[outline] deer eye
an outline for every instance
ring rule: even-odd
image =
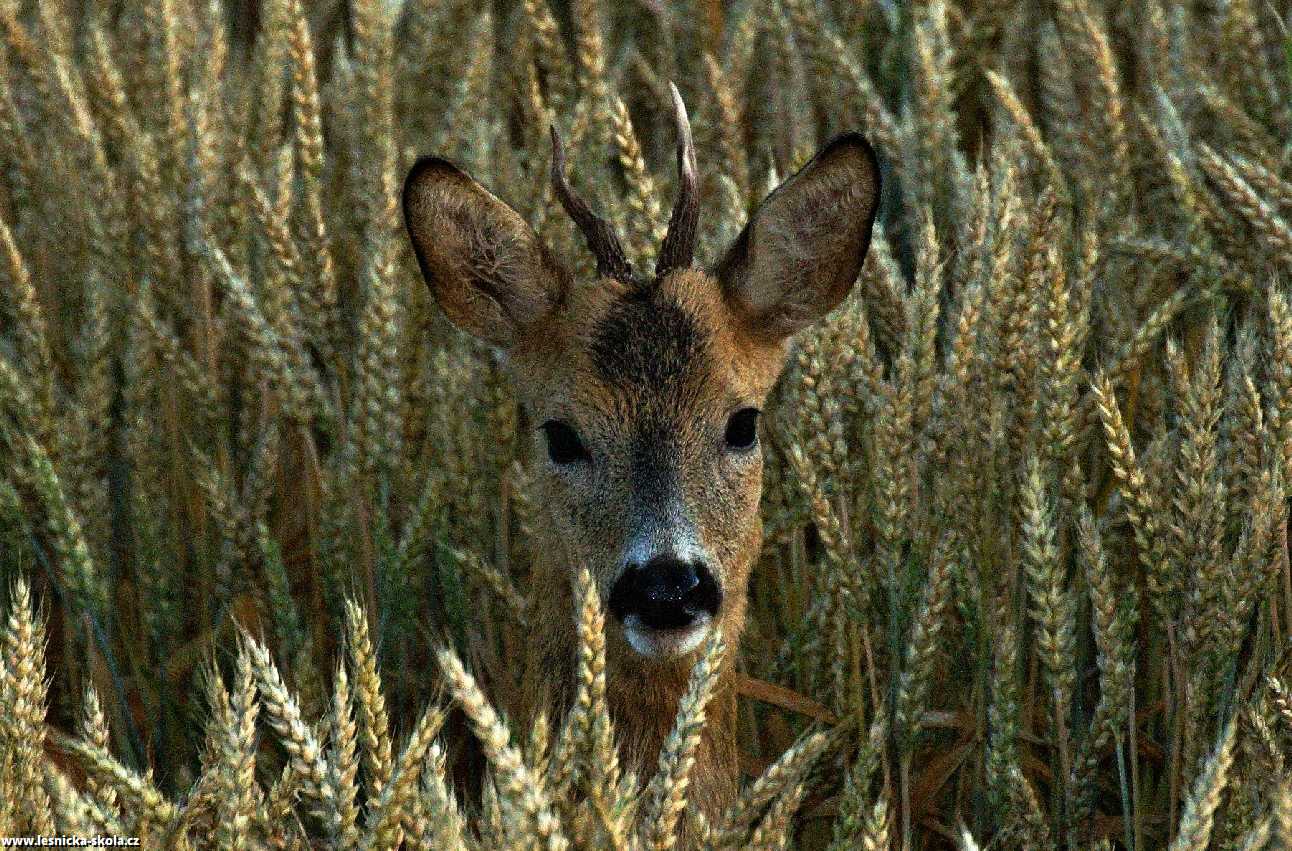
[[[754,408],[744,408],[733,413],[728,422],[725,435],[725,443],[728,448],[740,450],[752,448],[757,440],[757,419],[760,412]]]
[[[543,424],[542,428],[546,437],[549,456],[553,462],[559,465],[565,465],[580,461],[592,460],[590,454],[573,428],[564,422],[553,420]]]

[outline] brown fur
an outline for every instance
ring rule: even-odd
[[[407,225],[427,282],[451,320],[506,350],[520,397],[536,426],[555,418],[574,426],[593,460],[563,467],[535,458],[546,522],[541,524],[531,594],[537,606],[520,717],[541,708],[558,717],[574,695],[575,611],[571,581],[580,564],[588,565],[604,602],[619,574],[623,543],[640,517],[665,509],[685,515],[716,562],[710,566],[724,595],[715,623],[731,649],[709,710],[688,797],[714,819],[736,794],[738,777],[731,662],[743,632],[749,571],[761,546],[761,453],[730,451],[723,442],[728,417],[742,407],[760,408],[781,371],[792,333],[835,307],[852,287],[866,249],[878,195],[878,172],[871,149],[857,136],[840,137],[767,199],[713,274],[687,267],[647,284],[607,278],[576,286],[513,210],[443,160],[422,160],[408,176],[404,199]],[[624,764],[641,777],[650,777],[699,651],[663,659],[642,657],[628,644],[617,621],[607,623],[608,696]]]

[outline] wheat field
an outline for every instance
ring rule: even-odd
[[[758,0],[409,0],[405,1],[0,0],[0,719],[0,835],[115,835],[169,848],[670,849],[680,823],[707,849],[1292,848],[1292,581],[1287,540],[1292,434],[1292,13],[1285,2]],[[800,335],[765,422],[764,548],[753,574],[738,729],[746,782],[738,804],[714,824],[686,805],[687,778],[718,651],[701,658],[653,778],[621,773],[605,702],[604,613],[582,582],[578,698],[569,715],[515,730],[494,707],[515,687],[531,594],[529,428],[496,357],[449,326],[428,296],[401,225],[397,187],[417,154],[446,154],[513,205],[585,279],[593,265],[548,187],[549,123],[565,136],[579,190],[613,221],[635,262],[659,244],[674,186],[669,81],[689,105],[702,180],[700,260],[715,260],[756,203],[835,132],[860,129],[881,153],[886,189],[873,243],[854,295],[823,324]]]

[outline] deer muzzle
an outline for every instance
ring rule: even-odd
[[[722,593],[713,573],[703,561],[686,560],[670,555],[655,556],[644,564],[628,563],[611,590],[609,605],[610,612],[623,625],[629,644],[642,655],[652,656],[674,655],[687,652],[699,644],[721,605]]]

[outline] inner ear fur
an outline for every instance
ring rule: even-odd
[[[721,284],[726,301],[752,335],[764,339],[783,339],[824,316],[845,299],[857,279],[869,244],[880,195],[880,172],[875,152],[860,134],[850,133],[833,138],[806,165],[776,188],[757,208],[748,223],[713,271]]]
[[[525,329],[559,309],[568,290],[567,275],[521,215],[451,163],[439,157],[423,157],[413,167],[405,180],[402,199],[406,227],[427,286],[449,319],[460,328],[498,347],[509,348],[515,345]]]

